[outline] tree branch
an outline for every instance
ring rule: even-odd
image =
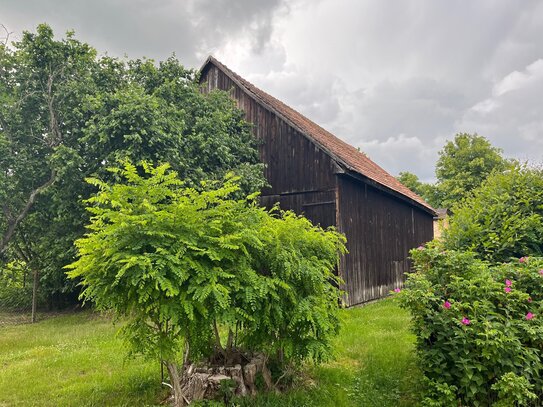
[[[12,239],[18,225],[26,216],[33,205],[38,195],[42,193],[50,186],[55,182],[56,178],[56,171],[52,169],[50,177],[45,183],[31,192],[29,197],[25,205],[19,213],[16,218],[7,219],[8,223],[7,229],[2,238],[0,245],[0,255],[4,253],[10,240]]]
[[[0,40],[2,40],[4,46],[7,46],[9,42],[10,35],[14,33],[10,31],[9,31],[5,25],[4,24],[0,24],[0,27],[5,31],[5,35],[4,37],[0,37]]]
[[[49,127],[52,134],[52,138],[50,142],[50,147],[58,146],[62,141],[62,135],[59,128],[57,119],[56,114],[54,108],[54,102],[53,87],[54,75],[50,74],[48,78],[47,85],[47,101],[50,119]]]

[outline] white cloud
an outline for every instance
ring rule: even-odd
[[[494,99],[490,98],[482,101],[474,105],[471,109],[472,110],[476,112],[483,114],[489,113],[496,109],[499,105],[497,101]]]
[[[530,85],[533,83],[538,81],[543,75],[543,59],[539,59],[527,66],[525,72],[514,71],[506,76],[493,87],[493,95],[497,97],[509,92],[517,90]]]
[[[499,79],[493,87],[490,97],[476,104],[463,115],[457,124],[456,128],[477,131],[483,135],[491,136],[494,143],[503,148],[507,155],[526,160],[541,162],[543,155],[543,101],[541,95],[543,95],[543,59],[538,58],[522,69],[511,72]]]

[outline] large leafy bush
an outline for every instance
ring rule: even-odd
[[[338,332],[339,283],[333,272],[344,247],[344,237],[333,230],[325,231],[291,212],[269,211],[258,206],[253,197],[235,200],[230,198],[240,189],[236,178],[228,178],[224,184],[202,184],[203,191],[182,186],[175,173],[163,165],[155,168],[144,163],[140,168],[126,162],[123,169],[112,169],[119,181],[112,185],[96,179],[89,180],[100,189],[88,202],[92,218],[88,234],[77,242],[80,257],[71,267],[70,278],[81,278],[84,298],[93,302],[101,309],[111,309],[129,320],[123,332],[135,351],[166,360],[178,404],[184,403],[176,386],[178,351],[185,346],[184,362],[207,358],[227,364],[238,348],[280,356],[282,361],[309,359],[320,360],[330,354],[331,340]]]
[[[473,251],[480,258],[495,262],[507,261],[510,257],[519,257],[527,255],[543,256],[543,171],[536,169],[517,166],[502,173],[494,173],[469,197],[453,208],[454,215],[450,221],[450,227],[444,232],[444,243],[447,248],[456,250]]]
[[[507,263],[492,265],[476,258],[474,254],[465,252],[445,251],[435,243],[426,248],[420,248],[412,251],[416,271],[408,276],[405,289],[399,295],[402,304],[411,311],[413,318],[413,329],[417,336],[417,346],[422,368],[428,382],[428,391],[425,404],[431,406],[541,405],[543,388],[543,258],[527,257]]]

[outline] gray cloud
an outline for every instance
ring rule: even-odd
[[[241,0],[236,1],[226,0],[202,0],[194,3],[194,15],[196,19],[195,27],[197,32],[202,34],[209,49],[214,48],[212,44],[220,44],[224,38],[228,38],[234,33],[242,32],[246,37],[250,38],[251,47],[251,51],[258,53],[263,49],[269,40],[273,30],[272,21],[273,12],[282,5],[280,0]]]
[[[540,161],[543,156],[543,33],[543,1],[480,0],[475,2],[439,2],[428,0],[318,0],[264,0],[110,1],[27,0],[0,6],[0,21],[13,30],[32,29],[38,22],[47,21],[59,32],[73,27],[80,38],[114,55],[145,56],[162,59],[175,52],[186,65],[199,67],[207,53],[213,53],[240,74],[354,145],[362,148],[375,161],[394,174],[407,170],[431,181],[438,150],[459,131],[476,132],[487,137],[509,156]]]
[[[503,148],[506,155],[536,159],[543,156],[542,138],[543,102],[539,97],[542,89],[533,81],[532,86],[496,97],[495,89],[505,78],[516,79],[514,72],[529,76],[528,66],[543,56],[543,3],[536,1],[515,2],[486,0],[476,2],[388,1],[323,0],[317,3],[305,3],[291,8],[291,13],[279,21],[268,45],[270,55],[282,53],[285,58],[281,68],[266,69],[266,64],[258,62],[260,55],[232,52],[224,55],[240,72],[292,105],[352,144],[361,147],[372,158],[392,173],[409,170],[428,180],[432,180],[437,151],[459,131],[477,132],[489,138],[491,142]],[[477,112],[477,105],[497,98],[499,105],[492,113]],[[282,85],[278,79],[286,72],[290,80]],[[326,109],[311,109],[316,99]],[[517,140],[526,140],[523,146]],[[528,148],[527,139],[533,140]]]
[[[543,57],[527,65],[523,70],[511,72],[495,83],[489,97],[479,102],[466,111],[457,123],[456,128],[465,128],[485,134],[492,134],[494,142],[512,156],[525,160],[529,160],[541,163],[543,158]]]
[[[280,0],[240,0],[229,2],[225,0],[218,1],[204,0],[160,0],[156,1],[142,0],[95,0],[91,1],[57,0],[27,0],[0,5],[0,20],[12,30],[19,33],[23,30],[33,30],[39,23],[46,22],[52,26],[59,35],[70,29],[74,29],[79,38],[89,42],[100,51],[119,56],[126,54],[130,57],[135,58],[143,56],[156,59],[163,59],[175,52],[184,63],[190,66],[200,66],[203,56],[220,48],[225,41],[241,36],[248,36],[254,39],[254,50],[262,49],[269,38],[272,30],[271,21],[274,10],[280,6]]]

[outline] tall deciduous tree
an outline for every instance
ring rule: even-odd
[[[401,172],[397,178],[400,182],[411,190],[416,193],[424,199],[431,205],[437,208],[440,206],[441,202],[438,189],[437,189],[436,185],[429,183],[425,183],[420,180],[417,175],[409,172]]]
[[[442,198],[441,206],[449,208],[461,200],[475,188],[479,186],[493,171],[503,171],[509,163],[503,158],[501,149],[492,146],[490,142],[484,137],[474,134],[461,133],[456,135],[454,141],[448,141],[440,152],[438,161],[436,165],[437,188]]]
[[[4,260],[21,259],[37,273],[36,278],[49,294],[69,292],[74,288],[65,278],[61,268],[74,260],[73,242],[84,233],[84,225],[89,219],[80,202],[96,190],[84,182],[85,177],[92,175],[106,179],[111,176],[104,168],[125,157],[157,163],[170,162],[183,178],[196,187],[202,179],[220,179],[229,170],[245,175],[245,191],[256,191],[263,185],[262,164],[258,163],[257,145],[243,116],[226,94],[216,91],[206,95],[200,93],[195,71],[185,69],[174,57],[157,64],[149,60],[119,60],[108,57],[98,57],[93,47],[79,41],[69,32],[64,39],[56,40],[49,25],[40,25],[35,33],[25,32],[21,40],[10,47],[0,45],[0,195],[2,214],[0,218],[0,251]]]
[[[512,166],[515,162],[504,158],[500,149],[495,147],[484,137],[474,134],[458,133],[452,141],[448,141],[439,153],[439,157],[435,170],[437,180],[434,184],[421,182],[417,175],[407,172],[401,172],[397,178],[406,186],[422,197],[435,208],[442,207],[450,209],[476,188],[493,172],[500,172]]]

